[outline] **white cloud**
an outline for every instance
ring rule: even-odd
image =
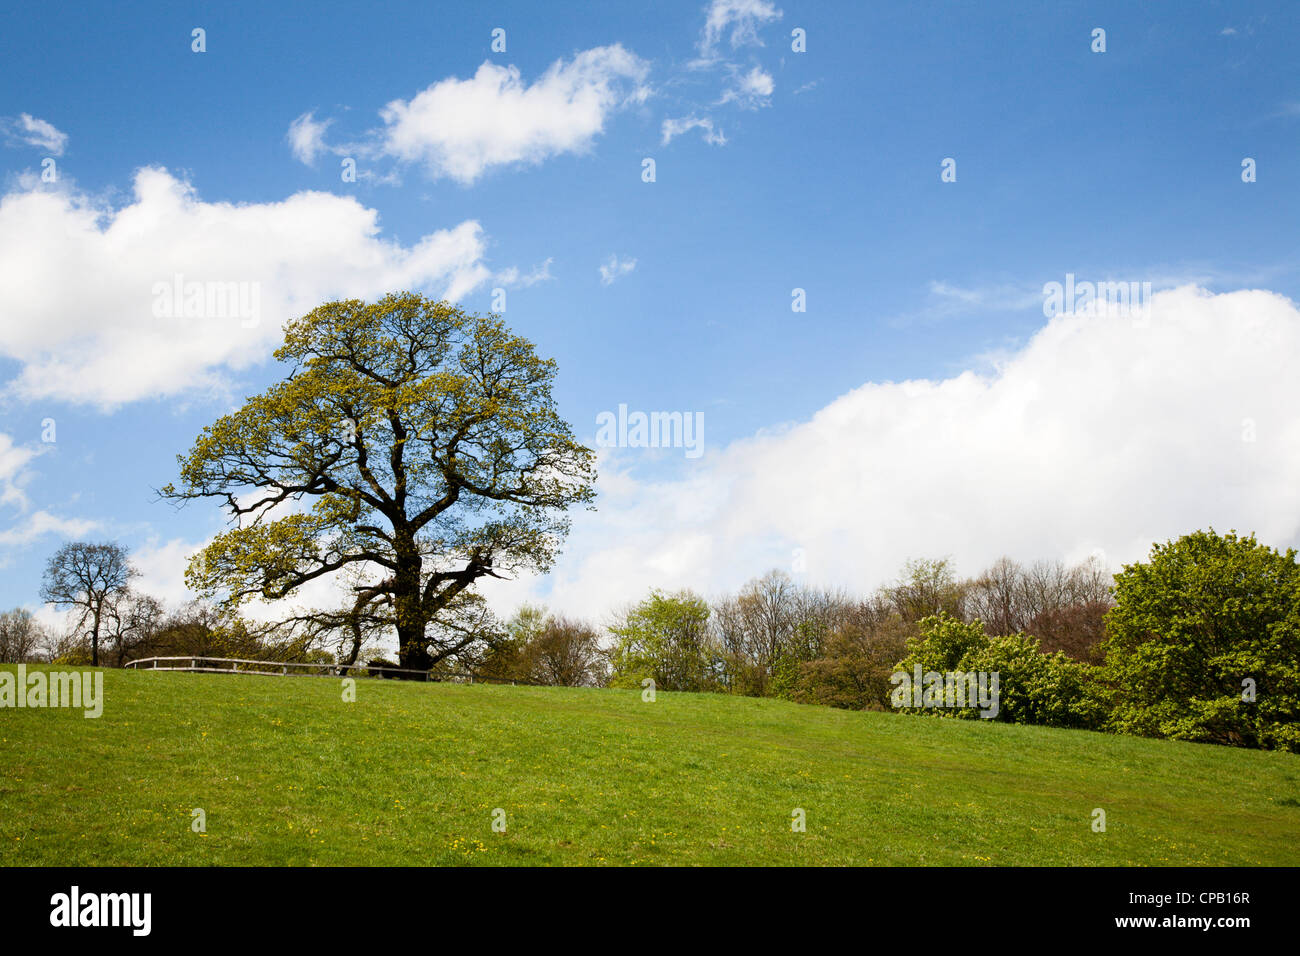
[[[706,15],[705,27],[699,43],[700,54],[705,57],[711,56],[724,35],[729,33],[729,41],[732,48],[748,45],[763,45],[757,33],[760,27],[783,16],[782,11],[766,0],[711,0]]]
[[[293,155],[301,162],[307,165],[314,165],[317,156],[327,149],[324,139],[324,132],[333,121],[328,119],[321,122],[315,121],[314,112],[306,112],[295,119],[290,125],[287,136]]]
[[[0,507],[4,522],[0,529],[0,548],[8,548],[27,544],[45,535],[54,534],[66,537],[80,537],[99,525],[87,519],[63,518],[45,510],[29,511],[30,503],[25,488],[37,476],[31,464],[52,446],[29,447],[17,445],[9,434],[0,433]],[[0,557],[0,567],[6,562]]]
[[[4,118],[0,120],[0,132],[3,132],[7,145],[34,147],[58,156],[63,154],[69,137],[50,123],[22,112],[17,119]]]
[[[38,449],[16,445],[9,434],[0,433],[0,505],[23,509],[28,506],[28,499],[23,486],[31,480],[32,474],[28,466],[40,453]]]
[[[695,128],[702,129],[705,142],[711,145],[726,145],[726,139],[721,130],[716,130],[711,118],[691,115],[686,117],[665,119],[662,124],[662,145],[667,145],[676,137]]]
[[[185,584],[184,576],[190,557],[206,546],[208,541],[188,542],[178,538],[163,542],[154,537],[132,551],[129,562],[140,572],[140,576],[132,582],[132,587],[141,593],[148,594],[161,600],[171,609],[187,602],[196,596]]]
[[[52,534],[65,538],[80,538],[99,526],[98,522],[88,519],[62,518],[44,510],[38,510],[27,515],[20,521],[0,531],[0,549],[27,544],[41,537]]]
[[[755,109],[769,105],[771,96],[774,91],[774,81],[772,76],[758,67],[753,67],[748,73],[734,77],[734,83],[723,94],[719,104],[735,102],[744,108]]]
[[[114,211],[84,193],[29,184],[0,198],[0,282],[6,297],[0,324],[0,355],[23,363],[10,388],[22,399],[50,398],[109,407],[143,398],[229,388],[229,373],[265,360],[281,338],[281,323],[335,297],[373,298],[391,290],[418,289],[456,300],[486,280],[491,272],[482,262],[486,244],[480,224],[473,220],[427,235],[408,247],[381,237],[378,213],[350,197],[303,191],[278,202],[239,204],[201,201],[193,187],[163,169],[145,168],[136,173],[133,201]],[[157,317],[154,310],[178,276],[186,283],[242,283],[250,309],[228,309],[225,317]]]
[[[433,177],[447,176],[468,185],[493,166],[540,162],[555,155],[585,151],[602,131],[610,114],[626,103],[643,101],[650,92],[644,85],[649,64],[617,44],[579,52],[569,63],[559,59],[531,85],[525,83],[517,67],[484,62],[471,79],[448,78],[433,84],[408,101],[394,100],[380,113],[385,123],[383,150],[403,162],[423,162]]]
[[[791,570],[794,549],[803,549],[809,581],[865,592],[892,579],[909,557],[952,555],[961,573],[975,573],[1000,556],[1078,560],[1100,551],[1110,566],[1144,557],[1152,543],[1208,526],[1254,532],[1277,548],[1300,544],[1300,422],[1294,417],[1294,370],[1300,362],[1300,310],[1280,295],[1258,290],[1216,295],[1186,287],[1154,294],[1148,320],[1115,314],[1059,316],[995,370],[983,375],[968,371],[947,379],[865,384],[832,402],[807,421],[764,432],[685,463],[677,480],[639,482],[629,468],[635,449],[602,454],[598,511],[575,516],[572,536],[543,596],[552,607],[597,618],[654,586],[717,593],[775,566]],[[505,609],[542,592],[540,581],[496,588],[496,603]]]
[[[637,260],[633,258],[620,260],[617,255],[611,254],[606,262],[599,267],[599,272],[601,279],[601,284],[607,286],[613,283],[617,279],[632,272],[637,264]]]

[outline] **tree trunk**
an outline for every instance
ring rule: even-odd
[[[409,669],[427,671],[432,667],[433,661],[428,651],[425,633],[425,624],[420,614],[416,611],[408,611],[403,608],[404,601],[399,598],[397,602],[398,616],[399,667]],[[411,675],[396,675],[409,680]]]
[[[422,562],[412,535],[398,535],[395,541],[399,567],[394,576],[394,604],[399,647],[399,667],[428,671],[433,662],[428,652],[425,631],[426,622],[423,608],[420,574]]]
[[[94,612],[93,621],[93,627],[91,635],[92,641],[92,667],[99,667],[98,652],[100,621],[101,610],[98,606]]]
[[[421,628],[420,639],[413,639],[408,642],[399,632],[399,640],[401,644],[399,652],[399,667],[427,671],[432,667],[432,660],[423,641],[423,628]]]

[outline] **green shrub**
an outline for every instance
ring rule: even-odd
[[[1106,715],[1104,695],[1099,692],[1091,666],[1073,659],[1061,652],[1041,653],[1038,638],[1022,634],[990,638],[984,646],[967,654],[961,661],[960,671],[999,673],[1000,703],[997,719],[1015,723],[1094,729],[1102,725]]]
[[[962,675],[973,673],[997,674],[999,701],[995,719],[1007,722],[1086,728],[1099,727],[1106,716],[1104,696],[1095,684],[1094,669],[1059,652],[1043,654],[1036,637],[1020,634],[988,638],[980,621],[962,622],[943,613],[920,621],[920,633],[908,640],[908,656],[896,665],[900,671]],[[980,709],[969,707],[903,707],[907,711],[968,718],[981,717]]]

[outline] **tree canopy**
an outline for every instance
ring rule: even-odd
[[[609,628],[616,639],[612,652],[613,673],[611,687],[637,687],[647,678],[652,679],[658,689],[696,691],[708,689],[709,652],[707,626],[711,608],[704,599],[689,591],[670,594],[655,590],[649,597],[629,610],[622,621]]]
[[[1257,542],[1253,536],[1219,535],[1211,529],[1153,546],[1149,560],[1128,565],[1115,577],[1116,606],[1107,618],[1106,670],[1116,696],[1110,727],[1118,732],[1300,751],[1300,568],[1293,549],[1281,553]]]
[[[186,576],[191,587],[235,605],[258,598],[273,602],[299,594],[310,583],[325,578],[342,583],[350,597],[335,607],[296,609],[277,623],[314,636],[335,634],[352,641],[351,664],[366,636],[396,632],[402,666],[425,668],[470,647],[493,626],[484,603],[472,587],[479,579],[549,569],[568,530],[567,508],[593,499],[594,453],[580,444],[557,412],[551,388],[558,368],[493,315],[481,316],[410,292],[368,304],[356,299],[327,303],[288,324],[276,358],[290,367],[286,377],[204,430],[187,456],[179,456],[180,482],[161,491],[174,500],[217,499],[229,514],[233,525],[193,558]]]

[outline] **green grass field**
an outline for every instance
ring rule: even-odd
[[[635,692],[358,681],[356,703],[344,703],[338,679],[109,672],[102,718],[85,720],[80,710],[0,709],[0,865],[706,864],[1181,865],[1300,864],[1300,758],[1291,755],[991,723],[844,711],[765,700],[661,692],[652,704]],[[191,831],[194,808],[205,810],[207,833]],[[1107,832],[1092,832],[1092,810],[1107,813]],[[806,812],[806,832],[791,832],[793,809]],[[491,828],[495,808],[505,810],[506,832]]]

